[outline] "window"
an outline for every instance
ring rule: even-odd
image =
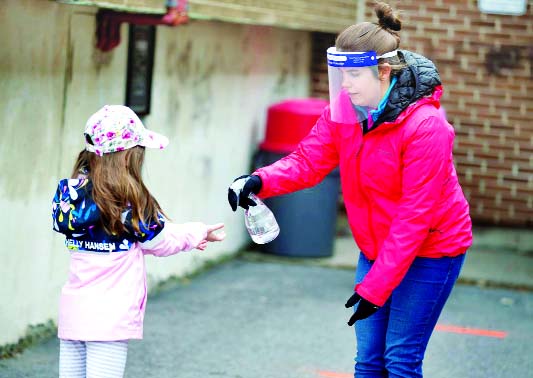
[[[141,25],[129,24],[129,31],[128,58],[127,70],[126,93],[126,105],[139,115],[146,115],[150,113],[152,75],[153,71],[155,43],[155,26],[151,25]]]

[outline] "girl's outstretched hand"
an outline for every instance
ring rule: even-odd
[[[224,224],[222,223],[216,223],[218,224],[211,225],[207,225],[207,235],[205,239],[200,242],[196,248],[196,249],[204,251],[207,247],[208,242],[217,242],[221,241],[225,239],[226,235],[224,231],[217,232],[215,232],[224,228]]]
[[[224,228],[224,224],[222,223],[216,223],[218,224],[211,225],[207,225],[207,235],[206,240],[209,242],[216,242],[224,240],[226,236],[225,232],[222,229]],[[221,230],[223,231],[221,231],[217,233],[215,232],[219,230]]]

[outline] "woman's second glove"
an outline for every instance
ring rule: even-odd
[[[262,182],[261,178],[257,175],[243,175],[234,180],[233,184],[228,189],[228,201],[233,211],[236,211],[237,207],[240,206],[245,209],[248,209],[249,206],[254,206],[257,204],[247,196],[251,193],[258,194],[262,186]],[[242,189],[237,193],[232,187],[242,187]]]
[[[380,307],[370,302],[363,298],[356,292],[347,300],[345,306],[347,308],[352,307],[359,302],[359,304],[353,315],[350,318],[347,324],[351,326],[358,320],[364,319],[370,316],[376,312]]]

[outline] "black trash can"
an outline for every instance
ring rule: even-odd
[[[280,234],[276,239],[269,243],[260,246],[261,251],[276,255],[296,257],[330,257],[333,253],[334,243],[338,210],[338,202],[340,183],[339,171],[336,167],[322,182],[311,188],[285,195],[268,198],[264,202],[273,211],[280,228]],[[255,169],[273,163],[286,155],[278,153],[261,150],[256,154]]]
[[[279,255],[297,257],[327,257],[333,254],[334,241],[336,228],[337,211],[340,182],[339,172],[336,168],[316,186],[286,195],[274,197],[265,200],[266,205],[272,210],[280,227],[280,235],[270,243],[260,246],[263,252]],[[313,127],[328,104],[327,100],[315,98],[305,98],[303,99],[290,99],[274,104],[268,108],[265,139],[261,144],[254,160],[254,169],[271,164],[292,152]]]

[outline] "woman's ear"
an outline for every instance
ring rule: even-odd
[[[389,63],[384,63],[378,66],[380,67],[378,68],[379,72],[379,79],[382,81],[390,81],[390,77],[392,69]]]

